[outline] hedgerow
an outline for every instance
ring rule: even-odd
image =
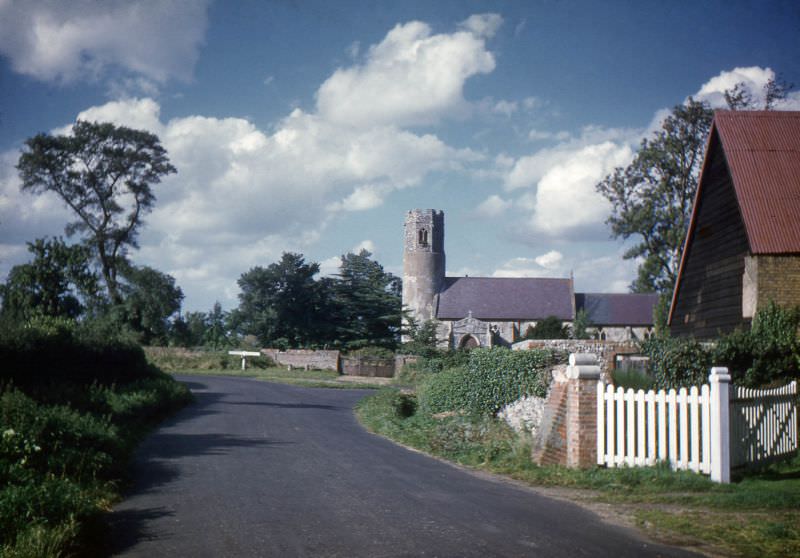
[[[545,396],[549,385],[551,367],[562,360],[558,354],[547,350],[521,351],[511,351],[501,348],[471,350],[466,367],[449,369],[426,377],[418,388],[419,407],[423,412],[432,413],[459,411],[477,415],[492,415],[505,405],[527,395]]]
[[[113,335],[102,340],[93,340],[72,323],[54,321],[27,327],[5,327],[0,333],[0,516],[0,556],[50,556],[102,554],[101,518],[110,500],[114,498],[130,453],[146,430],[190,399],[189,391],[166,374],[148,365],[141,348]]]

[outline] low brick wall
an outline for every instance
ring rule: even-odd
[[[378,377],[385,377],[390,378],[394,376],[395,368],[395,363],[394,359],[382,359],[366,357],[341,357],[341,370],[343,374],[355,376]]]
[[[534,462],[541,465],[559,465],[575,468],[587,468],[597,465],[597,403],[596,388],[600,375],[600,370],[595,355],[588,353],[570,355],[570,364],[566,369],[559,367],[553,370],[553,379],[545,404],[542,422],[533,443],[531,456]]]
[[[340,354],[338,350],[304,350],[298,349],[294,350],[280,351],[276,349],[261,349],[261,353],[270,358],[279,366],[291,366],[292,368],[307,369],[328,370],[339,371]]]
[[[566,339],[562,340],[525,340],[513,344],[512,350],[526,350],[546,348],[558,350],[568,353],[590,353],[598,356],[598,364],[604,377],[615,368],[616,355],[625,354],[640,354],[640,347],[636,341],[626,341],[618,342],[598,340],[581,340]]]

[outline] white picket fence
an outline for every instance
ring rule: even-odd
[[[797,385],[794,381],[789,386],[772,390],[747,390],[730,386],[726,368],[714,368],[707,384],[699,388],[662,391],[627,390],[597,382],[597,444],[598,464],[611,467],[626,466],[651,466],[660,461],[668,461],[673,469],[688,470],[711,475],[712,481],[729,482],[730,468],[772,460],[798,451],[797,420]]]
[[[797,450],[798,444],[797,382],[793,381],[788,386],[767,390],[758,390],[736,387],[731,404],[730,420],[731,434],[731,466],[735,467],[758,463],[763,463],[778,459]]]

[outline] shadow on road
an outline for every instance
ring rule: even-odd
[[[161,533],[146,526],[156,524],[156,520],[166,517],[174,516],[174,512],[161,508],[150,508],[148,509],[132,509],[116,511],[108,516],[109,531],[114,533],[113,541],[109,541],[106,551],[108,555],[120,553],[134,546],[142,540],[156,540],[164,537],[167,533]]]
[[[350,409],[345,407],[317,404],[305,404],[301,403],[295,404],[289,404],[269,402],[226,402],[225,405],[244,406],[259,406],[290,409],[315,409],[335,411],[347,411]]]

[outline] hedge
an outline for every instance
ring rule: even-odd
[[[419,409],[430,414],[452,411],[463,411],[469,414],[482,415],[494,414],[504,406],[527,395],[545,396],[549,385],[551,367],[563,360],[558,354],[547,350],[513,351],[503,348],[471,350],[467,367],[453,368],[428,376],[418,387]]]

